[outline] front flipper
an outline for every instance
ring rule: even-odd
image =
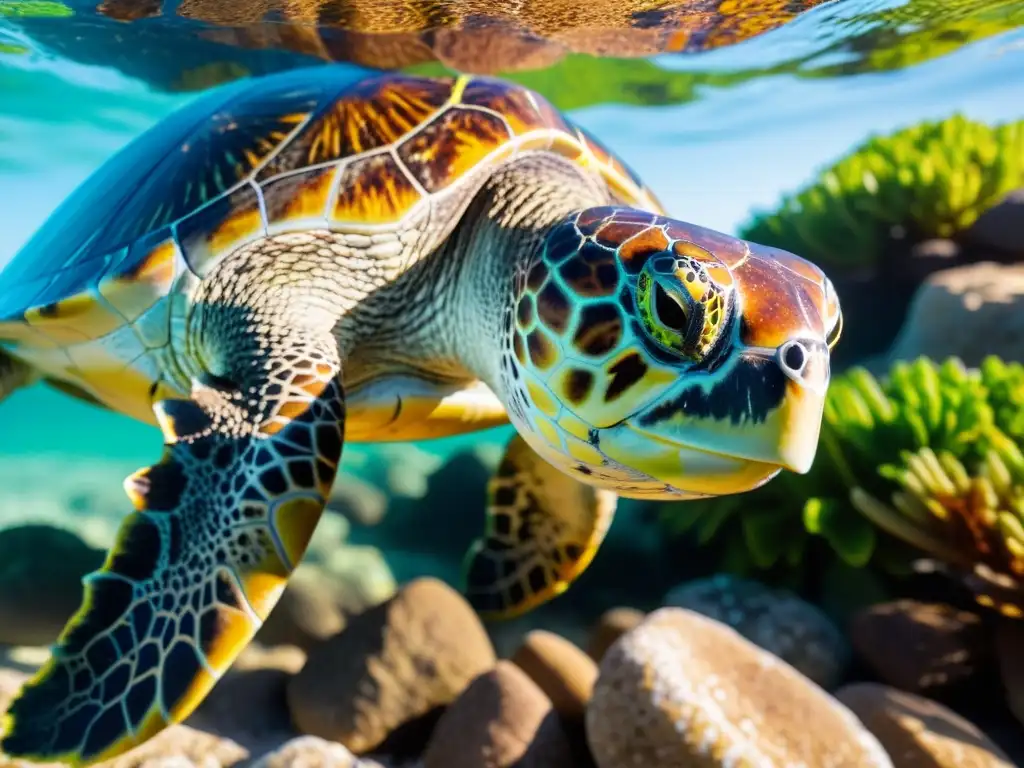
[[[521,615],[562,593],[589,565],[604,537],[614,514],[618,497],[612,492],[583,484],[555,468],[532,450],[517,434],[510,442],[496,474],[489,483],[485,535],[470,548],[465,564],[467,597],[475,609],[485,618],[506,619]]]
[[[137,510],[124,521],[103,568],[86,577],[83,604],[61,634],[48,661],[16,698],[3,722],[2,753],[35,761],[60,761],[81,767],[119,755],[189,715],[258,629],[282,593],[289,574],[301,558],[330,492],[342,451],[345,403],[335,367],[317,359],[275,367],[265,400],[255,407],[239,394],[199,387],[190,400],[163,400],[155,406],[168,445],[160,462],[129,477],[124,484]]]

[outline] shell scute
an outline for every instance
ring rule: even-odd
[[[202,278],[218,257],[224,253],[266,236],[266,228],[261,207],[260,194],[254,185],[246,184],[228,195],[223,196],[179,222],[176,228],[178,242],[190,270]]]
[[[53,303],[40,305],[27,310],[24,315],[25,322],[38,330],[53,341],[62,344],[72,344],[100,336],[111,332],[123,324],[124,320],[119,313],[103,301],[94,292],[82,292]]]
[[[423,196],[392,155],[388,153],[371,155],[352,162],[344,167],[338,189],[338,195],[330,217],[333,224],[377,225],[392,223],[401,219]]]
[[[567,121],[541,96],[517,85],[483,77],[433,78],[391,74],[365,77],[331,67],[317,67],[224,86],[167,119],[113,158],[61,206],[0,278],[0,338],[34,346],[77,344],[120,331],[120,325],[134,325],[149,347],[165,344],[163,297],[174,292],[184,276],[204,276],[228,251],[271,233],[326,228],[355,234],[363,224],[399,239],[401,221],[428,199],[437,218],[455,221],[459,196],[443,194],[483,167],[527,149],[549,149],[598,172],[625,202],[654,211],[659,207],[632,172],[597,141]],[[562,277],[551,276],[534,309],[553,331],[570,326],[573,312],[557,280],[602,297],[617,288],[611,272],[568,270]],[[579,234],[569,231],[566,243],[581,244]]]
[[[320,87],[294,88],[253,89],[213,112],[195,129],[163,149],[161,159],[134,190],[119,213],[113,217],[93,246],[94,253],[127,245],[148,233],[195,213],[240,185],[290,137],[316,108],[322,96]]]
[[[554,129],[569,133],[570,129],[566,122],[542,97],[518,86],[489,78],[474,78],[469,80],[462,92],[460,100],[461,104],[488,109],[502,116],[508,124],[514,135],[518,136],[537,130]]]
[[[99,283],[98,292],[128,322],[134,322],[170,291],[177,277],[185,269],[183,256],[169,229],[165,228],[140,240],[129,249],[124,259],[115,263]]]
[[[327,208],[330,204],[338,172],[337,168],[329,165],[277,177],[265,183],[262,188],[266,212],[268,234],[272,235],[285,231],[292,231],[305,228],[328,228]]]
[[[451,108],[398,147],[398,153],[404,164],[427,192],[434,193],[447,188],[495,151],[505,148],[510,152],[508,126],[502,118],[481,111]]]
[[[432,78],[392,75],[384,78],[376,77],[364,80],[347,89],[310,121],[282,152],[257,175],[258,180],[324,163],[329,163],[392,146],[403,137],[435,116],[450,101],[454,80],[450,78]]]

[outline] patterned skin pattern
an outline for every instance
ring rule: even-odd
[[[514,310],[507,310],[508,344],[502,367],[513,422],[541,455],[587,482],[612,489],[622,496],[680,498],[749,490],[765,482],[786,467],[803,473],[813,459],[829,371],[829,350],[841,330],[840,308],[830,281],[812,264],[793,256],[650,213],[603,206],[574,214],[553,228],[540,255],[517,283]]]
[[[347,439],[400,439],[484,428],[507,417],[518,429],[488,490],[486,531],[466,558],[467,596],[483,614],[502,617],[518,614],[563,592],[595,556],[620,496],[683,498],[747,490],[786,467],[804,472],[813,456],[828,373],[828,350],[841,328],[838,302],[827,278],[808,261],[671,219],[631,171],[535,93],[493,79],[384,76],[349,83],[328,66],[238,84],[200,100],[118,155],[68,201],[0,276],[0,397],[41,378],[66,392],[161,427],[166,445],[162,460],[127,479],[125,488],[137,511],[126,518],[103,568],[87,578],[83,603],[54,646],[51,659],[26,686],[0,725],[0,749],[12,756],[84,766],[117,756],[191,713],[270,613],[322,513]]]

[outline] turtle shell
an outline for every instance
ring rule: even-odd
[[[102,337],[142,316],[190,274],[201,278],[222,256],[256,239],[291,231],[317,229],[370,233],[400,230],[411,215],[437,210],[439,201],[493,163],[529,149],[555,152],[601,173],[619,202],[657,212],[662,207],[635,174],[592,137],[562,116],[540,95],[512,83],[481,77],[433,78],[391,74],[369,76],[350,67],[323,66],[234,83],[197,100],[133,142],[81,186],[56,212],[0,275],[0,340],[61,347]],[[462,208],[444,207],[445,216],[458,215]]]

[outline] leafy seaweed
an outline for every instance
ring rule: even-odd
[[[64,3],[53,0],[0,0],[0,17],[37,18],[63,18],[75,15],[73,9]]]
[[[924,555],[965,576],[987,601],[1000,604],[1005,613],[1017,612],[1005,593],[1024,593],[1024,366],[989,356],[978,370],[967,370],[956,357],[938,364],[925,358],[894,364],[882,380],[858,367],[835,379],[828,392],[818,454],[808,475],[786,474],[748,494],[664,506],[662,521],[672,533],[694,537],[702,544],[724,535],[742,543],[743,554],[737,554],[735,542],[727,547],[731,566],[745,570],[798,564],[797,555],[815,539],[823,540],[845,565],[860,568],[871,566],[890,572],[908,565],[909,557]],[[984,596],[994,581],[1002,588],[1000,600]]]
[[[785,197],[775,213],[758,212],[740,231],[744,238],[791,250],[839,272],[854,273],[869,270],[880,262],[890,229],[903,226],[923,238],[952,236],[968,228],[979,215],[1010,191],[1024,185],[1024,120],[991,127],[957,114],[943,121],[920,123],[885,137],[873,137],[819,175],[817,179],[796,193]]]

